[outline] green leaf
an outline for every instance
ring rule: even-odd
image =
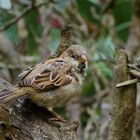
[[[8,38],[13,42],[17,41],[19,38],[17,34],[17,28],[16,24],[13,24],[13,25],[8,28],[8,29],[4,31]],[[1,10],[0,13],[0,27],[1,29],[4,25],[5,27],[6,22],[7,23],[15,17],[11,15],[5,10]]]
[[[103,59],[110,61],[113,61],[115,57],[115,44],[113,42],[111,37],[109,36],[104,36],[106,37],[99,38],[96,44],[96,51],[95,49],[96,53],[94,53],[94,60],[98,60]]]
[[[99,0],[88,0],[91,2],[95,5],[99,5],[98,6],[100,5]]]
[[[131,0],[117,0],[115,4],[115,6],[113,10],[113,12],[116,22],[116,30],[118,31],[118,35],[120,39],[124,42],[126,42],[128,38],[129,33],[130,25],[131,20],[133,11],[132,2]]]
[[[101,74],[104,74],[107,78],[112,79],[113,75],[113,73],[111,69],[103,62],[97,62],[99,63],[95,63],[96,67],[103,73]]]
[[[51,41],[48,45],[48,48],[52,51],[54,52],[57,48],[59,44],[60,40],[60,31],[57,29],[53,28],[52,30],[51,28],[51,32],[50,35],[52,40]]]
[[[92,96],[93,94],[94,92],[95,94],[94,85],[93,87],[94,83],[93,81],[87,81],[89,82],[85,83],[82,94],[85,96]]]
[[[35,39],[35,37],[40,37],[40,36],[42,32],[41,22],[40,24],[39,21],[39,14],[37,10],[32,10],[30,13],[25,16],[26,26],[28,30],[28,36],[27,40],[28,38],[28,42],[29,50],[30,54],[36,54],[38,51],[37,46],[38,48],[38,45]]]
[[[96,9],[97,13],[100,13],[100,9],[101,10],[99,5],[95,4],[94,3],[87,0],[76,0],[79,8],[79,10],[82,16],[87,20],[91,22],[93,22],[99,24],[100,24],[98,20],[94,17],[93,18],[93,13],[91,12],[91,8],[95,7],[94,8]]]

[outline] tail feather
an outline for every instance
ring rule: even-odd
[[[21,88],[22,89],[17,89],[13,91],[4,91],[0,93],[0,104],[11,104],[15,103],[18,99],[19,98],[28,96],[27,95],[27,93]]]
[[[1,91],[0,92],[0,99],[4,96],[8,95],[13,91],[5,89]]]

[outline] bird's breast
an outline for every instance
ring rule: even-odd
[[[54,90],[46,92],[42,92],[36,95],[32,96],[30,96],[30,99],[37,103],[41,106],[44,106],[48,108],[49,107],[61,107],[65,105],[68,101],[79,93],[81,89],[81,84],[80,84],[76,81],[75,80],[71,82],[72,83],[65,86],[60,87]]]

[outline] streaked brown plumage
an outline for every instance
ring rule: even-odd
[[[87,67],[87,62],[85,49],[82,46],[78,45],[72,45],[65,51],[63,53],[60,57],[53,59],[48,60],[45,62],[38,64],[35,66],[27,69],[20,74],[19,77],[18,87],[16,87],[14,92],[11,94],[3,96],[0,97],[0,103],[10,103],[18,99],[19,97],[24,96],[31,99],[34,102],[41,106],[43,106],[49,109],[55,107],[63,106],[64,105],[74,96],[81,90],[81,87],[83,82],[85,70]]]

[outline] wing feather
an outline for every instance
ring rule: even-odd
[[[47,62],[43,63],[41,63],[33,67],[31,67],[22,72],[19,76],[19,83],[18,83],[20,87],[32,87],[35,89],[39,90],[43,90],[47,91],[52,90],[67,84],[71,83],[72,79],[69,72],[66,71],[69,71],[69,67],[66,66],[64,60],[56,59],[54,60],[48,60]],[[20,92],[20,89],[19,92],[10,94],[3,93],[2,96],[0,94],[0,103],[7,103],[11,104],[15,102],[19,97],[25,98],[29,95],[25,92]],[[21,89],[22,91],[22,88]]]
[[[32,66],[26,69],[21,73],[18,75],[18,79],[21,80],[23,80],[35,67],[36,66]]]
[[[36,89],[41,90],[45,90],[45,91],[54,89],[68,84],[71,83],[72,79],[70,75],[67,72],[69,68],[66,68],[66,62],[64,60],[60,59],[56,59],[52,60],[47,63],[43,63],[42,65],[38,65],[38,69],[42,69],[42,71],[41,72],[37,74],[36,67],[34,67],[34,70],[30,70],[30,72],[29,72],[23,76],[21,82],[19,82],[20,84],[20,86],[31,86]],[[30,76],[31,73],[34,76]],[[43,70],[42,68],[43,66]]]

